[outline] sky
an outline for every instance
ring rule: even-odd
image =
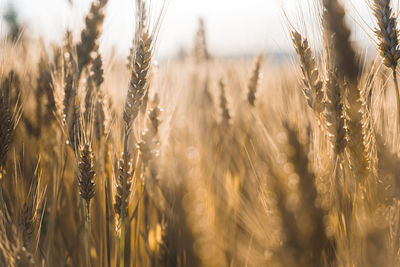
[[[208,47],[211,53],[219,55],[242,55],[260,53],[287,52],[291,50],[287,29],[287,24],[282,11],[282,5],[290,20],[302,33],[306,32],[312,40],[317,35],[315,29],[316,14],[313,2],[318,0],[168,0],[168,3],[159,38],[158,53],[162,58],[172,56],[182,49],[189,49],[192,45],[197,26],[198,20],[201,16],[205,21]],[[16,7],[20,20],[26,27],[26,33],[34,37],[41,36],[48,42],[61,40],[67,28],[72,29],[78,38],[84,22],[84,15],[89,10],[90,0],[73,0],[72,6],[65,0],[0,0],[0,14],[4,14],[5,6],[10,2]],[[113,46],[120,55],[127,54],[131,45],[134,31],[134,0],[109,0],[100,45],[101,50],[108,50]],[[372,33],[365,24],[371,25],[371,17],[365,0],[344,0],[349,9],[349,21],[352,25],[354,37],[363,45],[367,46],[372,45],[372,39],[367,35]],[[0,29],[0,34],[5,33],[5,25],[1,22]],[[152,0],[152,4],[158,7],[161,0]]]

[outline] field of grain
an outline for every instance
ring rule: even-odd
[[[162,19],[168,8],[152,9],[145,0],[136,0],[136,28],[130,56],[126,62],[98,51],[107,0],[92,1],[79,38],[66,31],[64,42],[48,46],[24,36],[17,24],[11,24],[9,35],[0,41],[0,266],[165,266],[169,267],[226,266],[400,266],[400,103],[397,65],[400,55],[398,40],[397,15],[390,0],[369,0],[371,16],[375,18],[375,25],[365,25],[376,43],[376,55],[361,54],[356,40],[352,40],[348,17],[340,0],[315,0],[321,44],[315,46],[308,41],[307,33],[282,12],[293,47],[293,57],[272,64],[269,55],[256,55],[251,59],[229,59],[210,54],[207,45],[206,21],[200,20],[192,51],[173,60],[156,62],[155,56]]]

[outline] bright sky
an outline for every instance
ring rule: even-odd
[[[190,47],[196,30],[198,18],[203,17],[206,24],[208,43],[211,52],[217,54],[247,54],[265,52],[287,51],[290,47],[286,28],[279,3],[283,5],[292,22],[296,25],[302,25],[302,17],[316,21],[310,3],[318,0],[170,0],[160,36],[158,51],[161,56],[166,57],[174,54],[182,47]],[[62,38],[67,27],[72,28],[77,34],[83,26],[83,18],[89,7],[89,0],[74,0],[72,9],[67,0],[0,0],[0,13],[4,14],[4,8],[7,2],[12,2],[18,10],[19,18],[27,27],[26,32],[35,36],[40,35],[44,36],[46,40],[58,41]],[[133,18],[134,10],[134,0],[109,0],[103,34],[101,41],[101,49],[107,49],[114,45],[122,56],[128,52],[133,36],[134,22]],[[350,9],[350,21],[353,19],[364,25],[359,14],[370,23],[370,17],[365,0],[344,0]],[[354,23],[355,36],[358,40],[362,39],[364,44],[371,45],[366,33]],[[308,35],[313,35],[313,31],[308,27]],[[0,29],[4,33],[4,25]],[[152,0],[156,3],[162,0]],[[369,35],[372,32],[367,29]]]

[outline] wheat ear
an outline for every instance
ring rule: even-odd
[[[359,60],[353,47],[350,40],[351,32],[345,21],[345,10],[338,0],[323,0],[324,8],[323,15],[323,22],[322,22],[324,29],[327,34],[329,39],[327,41],[331,42],[330,46],[334,48],[334,53],[333,60],[341,75],[346,77],[348,83],[356,83],[360,72]]]
[[[3,168],[4,170],[6,159],[7,153],[11,144],[14,127],[14,123],[13,116],[10,105],[9,93],[10,86],[12,81],[7,78],[1,83],[0,94],[0,179],[1,179]]]
[[[251,77],[249,81],[248,87],[248,91],[247,98],[250,105],[253,106],[255,105],[256,95],[256,93],[260,76],[261,65],[263,61],[264,58],[263,55],[259,55],[256,60],[254,66]]]
[[[195,42],[194,51],[193,51],[195,59],[197,63],[208,61],[211,57],[208,50],[207,43],[205,26],[204,21],[201,17],[198,23],[198,30],[197,30]]]
[[[123,114],[123,119],[125,123],[124,144],[124,150],[120,164],[120,171],[119,178],[117,181],[117,190],[116,201],[114,206],[117,214],[121,216],[126,212],[128,198],[130,194],[131,186],[130,180],[131,174],[129,170],[130,168],[131,157],[128,151],[128,140],[130,135],[132,123],[137,117],[143,98],[148,87],[148,82],[152,56],[153,53],[152,38],[147,28],[142,28],[142,32],[138,33],[137,45],[135,53],[133,65],[131,73],[131,77],[125,103]]]
[[[132,184],[131,181],[134,170],[132,170],[132,158],[128,149],[128,142],[132,129],[132,125],[137,116],[142,104],[143,98],[149,86],[151,63],[153,55],[153,39],[155,36],[149,30],[146,18],[145,6],[143,1],[137,1],[137,10],[139,15],[134,43],[134,56],[131,54],[132,63],[130,64],[131,68],[131,75],[127,94],[124,107],[123,116],[124,124],[123,151],[122,156],[119,162],[119,173],[117,181],[117,191],[115,197],[115,205],[114,203],[115,212],[119,215],[121,226],[120,251],[120,266],[124,266],[125,244],[125,219],[128,215],[128,201],[130,196]]]
[[[153,159],[155,151],[154,150],[158,141],[157,138],[160,121],[159,117],[161,112],[159,105],[159,98],[157,93],[153,99],[151,104],[151,108],[148,114],[147,128],[142,135],[142,139],[139,143],[139,149],[141,153],[143,165],[146,167],[150,167],[146,165],[148,165],[149,161]]]
[[[63,49],[63,78],[64,82],[63,115],[63,122],[65,127],[65,131],[67,135],[67,143],[75,150],[79,146],[80,132],[79,118],[80,116],[80,107],[78,103],[79,99],[77,97],[77,65],[74,59],[73,55],[74,55],[72,39],[72,33],[68,31],[65,37],[65,41]]]
[[[328,133],[328,137],[330,141],[334,151],[336,155],[341,156],[343,153],[347,143],[347,130],[345,126],[345,120],[343,104],[343,90],[339,84],[336,76],[335,72],[329,71],[327,80],[326,81],[326,93],[327,99],[325,103],[326,109],[325,116],[326,124],[326,128]]]
[[[78,177],[80,193],[80,196],[86,201],[87,211],[89,215],[90,200],[94,197],[95,193],[95,186],[94,179],[95,175],[94,166],[94,157],[89,144],[84,144],[80,149],[79,159],[78,166]]]
[[[323,83],[320,79],[318,69],[316,66],[315,58],[313,56],[307,39],[301,36],[301,34],[296,31],[292,31],[291,33],[293,45],[298,56],[300,61],[300,64],[303,75],[303,82],[305,86],[303,92],[308,104],[313,110],[320,123],[322,113],[324,109],[324,102]]]
[[[400,51],[398,41],[398,37],[397,20],[393,13],[390,0],[373,0],[372,11],[377,21],[377,28],[375,29],[375,33],[378,39],[377,47],[380,54],[383,59],[384,65],[392,70],[394,85],[395,85],[399,127],[400,125],[400,95],[397,77],[397,73],[396,69],[400,55]]]
[[[219,96],[220,103],[220,107],[222,114],[222,125],[227,126],[229,125],[231,117],[229,112],[228,103],[225,92],[225,84],[222,78],[219,82],[220,94],[220,98]]]
[[[336,68],[338,75],[338,79],[339,85],[346,89],[346,92],[344,105],[345,113],[348,118],[346,126],[348,130],[348,140],[347,145],[350,162],[356,177],[365,178],[369,173],[368,167],[369,163],[365,153],[367,150],[365,146],[363,130],[363,115],[361,91],[359,88],[358,76],[361,71],[358,58],[350,40],[351,32],[345,21],[345,8],[336,0],[324,0],[323,25],[327,40],[325,40],[329,45],[334,68]]]
[[[78,44],[76,48],[78,60],[78,68],[79,76],[85,66],[89,64],[91,60],[91,54],[95,49],[97,45],[97,41],[100,35],[101,31],[101,27],[104,19],[104,15],[103,10],[108,0],[97,0],[92,3],[89,12],[85,19],[85,27],[81,33],[81,40]]]
[[[123,117],[125,123],[124,146],[124,150],[120,164],[120,177],[117,182],[117,191],[115,207],[116,211],[120,216],[126,212],[128,198],[130,193],[130,182],[129,182],[131,174],[128,170],[130,165],[131,157],[128,151],[128,140],[131,130],[132,124],[138,114],[142,99],[148,86],[148,77],[152,55],[152,39],[146,29],[140,36],[139,43],[135,56],[134,66],[131,73],[131,78],[124,108]]]

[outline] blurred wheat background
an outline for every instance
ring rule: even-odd
[[[232,1],[231,5],[216,1],[160,1],[134,0],[130,1],[98,0],[88,2],[59,0],[47,5],[55,14],[46,11],[46,1],[1,1],[0,81],[0,266],[276,266],[400,266],[400,101],[397,65],[400,55],[398,40],[398,2],[387,0],[346,1],[342,0]]]

